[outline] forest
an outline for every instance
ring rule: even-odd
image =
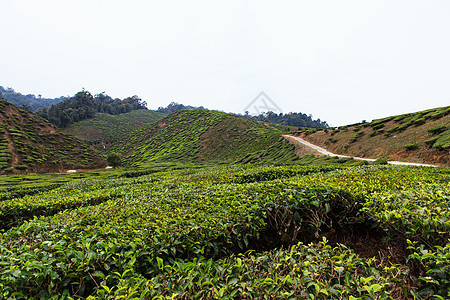
[[[93,96],[88,92],[83,90],[65,101],[52,106],[49,108],[44,108],[38,111],[37,115],[47,120],[53,124],[61,128],[64,128],[76,122],[93,117],[97,112],[115,115],[141,109],[146,109],[146,103],[137,96],[128,97],[122,100],[118,98],[114,99],[104,93],[97,94]]]

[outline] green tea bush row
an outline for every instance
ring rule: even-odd
[[[305,191],[293,194],[278,184],[258,184],[213,186],[206,189],[190,185],[181,184],[139,187],[129,190],[119,199],[112,199],[98,205],[60,213],[47,220],[42,218],[33,220],[3,234],[1,241],[4,248],[2,265],[9,267],[11,262],[15,261],[13,269],[3,269],[1,281],[7,285],[10,292],[16,291],[25,292],[35,295],[42,293],[49,295],[60,293],[83,295],[92,291],[93,280],[101,279],[100,273],[124,272],[133,263],[137,272],[150,276],[157,273],[157,257],[170,261],[180,258],[207,257],[216,257],[228,253],[234,249],[246,249],[252,239],[257,239],[267,224],[265,220],[265,204],[286,202],[299,203],[306,207],[319,205],[321,192]],[[36,268],[43,268],[38,279],[34,275],[39,269],[28,269],[29,261],[40,261]],[[41,248],[48,249],[48,254],[42,256],[42,252],[33,251]],[[79,287],[74,286],[71,282],[79,282]],[[324,199],[335,196],[324,194]],[[312,197],[316,197],[318,202],[311,202]],[[265,193],[258,193],[263,189]]]
[[[99,204],[64,210],[51,216],[35,218],[0,234],[0,298],[94,297],[104,299],[117,297],[196,298],[264,298],[263,289],[268,298],[311,297],[321,299],[339,298],[356,299],[396,298],[422,292],[422,287],[427,285],[431,295],[445,295],[445,277],[441,278],[448,265],[446,258],[449,220],[449,170],[445,168],[424,168],[381,166],[367,166],[320,171],[318,167],[305,176],[302,172],[309,168],[297,166],[280,167],[229,166],[189,168],[130,178],[108,178],[70,182],[56,190],[42,193],[42,204],[72,203],[78,194],[88,199],[111,192],[113,197]],[[342,246],[332,247],[326,244],[300,244],[288,249],[242,255],[234,254],[255,248],[258,242],[275,248],[282,245],[297,244],[299,239],[308,237],[317,242],[319,237],[330,229],[358,223],[370,218],[392,237],[409,238],[418,248],[434,255],[418,259],[416,250],[409,250],[410,261],[422,265],[423,279],[410,290],[400,287],[407,277],[416,276],[405,266],[380,264],[375,258],[363,259]],[[34,196],[20,202],[31,209]],[[232,183],[237,177],[248,181],[261,180],[249,183]]]
[[[178,261],[171,264],[159,259],[158,267],[160,271],[158,275],[148,280],[138,276],[129,276],[133,273],[109,275],[118,282],[116,286],[111,288],[105,285],[107,277],[100,283],[101,287],[96,294],[96,299],[109,299],[115,297],[136,297],[152,299],[312,299],[373,299],[378,298],[389,299],[398,294],[397,290],[405,279],[406,271],[404,267],[396,265],[385,267],[377,264],[373,259],[367,260],[360,258],[344,246],[331,247],[325,240],[317,244],[296,244],[288,249],[261,253],[249,252],[245,254],[233,255],[224,259],[216,260],[201,258],[190,261]]]
[[[48,191],[58,187],[62,185],[62,183],[50,183],[48,184],[40,185],[36,186],[24,187],[16,187],[6,188],[0,189],[0,201],[5,200],[7,200],[15,198],[19,198],[23,197],[27,195],[32,195],[37,194],[41,192]]]

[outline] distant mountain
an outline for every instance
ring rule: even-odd
[[[446,165],[450,165],[450,106],[412,113],[388,117],[370,122],[359,123],[328,130],[303,130],[297,134],[311,142],[327,149],[334,153],[362,157],[381,158],[421,163],[426,163]]]
[[[77,122],[64,129],[64,132],[75,136],[93,145],[101,148],[105,147],[109,148],[113,144],[122,141],[126,135],[128,135],[132,132],[159,120],[166,116],[166,114],[145,109],[141,109],[116,115],[112,115],[104,113],[98,113],[92,118]]]
[[[133,96],[122,100],[118,98],[114,99],[103,93],[93,96],[88,92],[83,90],[72,97],[49,108],[45,108],[37,112],[39,116],[47,120],[53,124],[61,128],[65,128],[70,125],[77,122],[94,117],[96,113],[105,113],[115,115],[141,109],[146,109],[146,103],[137,96]]]
[[[164,161],[195,162],[272,162],[281,161],[285,162],[294,161],[298,159],[294,152],[294,146],[290,144],[281,137],[281,131],[271,126],[267,126],[262,123],[226,113],[201,109],[189,109],[175,112],[153,124],[142,128],[123,139],[116,147],[112,147],[111,151],[119,153],[130,163],[139,163]]]
[[[45,172],[53,172],[62,171],[66,169],[87,169],[103,167],[106,164],[96,151],[72,136],[65,134],[44,120],[23,109],[16,106],[5,100],[0,98],[0,173]]]
[[[40,95],[36,96],[32,94],[23,95],[20,93],[15,91],[11,88],[5,88],[0,85],[0,94],[2,94],[4,99],[12,103],[17,106],[21,107],[25,107],[34,112],[41,108],[48,107],[61,102],[67,99],[66,97],[61,97],[52,99],[50,98],[42,98]]]

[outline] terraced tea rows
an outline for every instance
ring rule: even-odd
[[[260,167],[240,165],[160,170],[140,177],[124,177],[119,173],[105,173],[105,177],[74,180],[50,189],[17,198],[6,197],[0,203],[0,215],[4,224],[9,224],[0,237],[0,298],[59,298],[63,297],[101,299],[126,298],[159,299],[226,298],[285,299],[401,299],[413,297],[444,299],[450,297],[450,233],[449,188],[450,170],[445,168],[379,167],[368,166],[336,169],[293,166],[283,167]]]

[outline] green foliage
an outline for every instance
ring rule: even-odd
[[[439,134],[445,131],[448,128],[444,125],[439,125],[441,126],[437,126],[429,129],[428,132],[432,133],[433,134]]]
[[[404,146],[405,149],[410,150],[414,150],[418,148],[417,142],[412,142],[410,143],[409,143],[405,145]]]
[[[74,96],[48,108],[44,108],[37,113],[39,116],[47,120],[53,124],[61,128],[65,128],[73,123],[94,117],[97,112],[112,114],[119,114],[129,112],[133,110],[145,109],[145,103],[139,97],[135,96],[130,97],[123,100],[117,99],[113,99],[104,93],[93,96],[88,92],[83,90]]]
[[[266,162],[271,163],[292,162],[298,159],[294,152],[294,147],[286,141],[280,137],[282,132],[271,126],[267,126],[261,123],[221,112],[196,109],[194,110],[183,110],[172,114],[152,125],[144,127],[125,138],[124,142],[111,150],[123,155],[128,162],[139,164],[150,162],[174,161],[183,162],[205,162],[212,161],[219,162],[262,163]]]
[[[424,141],[425,144],[431,147],[432,146],[433,146],[438,139],[440,137],[433,137]]]
[[[375,165],[387,165],[388,163],[387,159],[384,158],[380,158],[378,159],[371,164]]]
[[[440,149],[450,149],[450,129],[449,129],[440,134],[440,135],[436,141],[432,146]]]
[[[360,137],[364,135],[364,131],[358,131],[357,134],[353,135],[350,139],[351,144],[352,143],[357,141],[357,139],[358,141]]]
[[[15,165],[15,167],[14,165],[15,169],[20,170],[24,170],[28,169],[28,166],[24,165]]]
[[[345,167],[352,166],[356,166],[365,165],[368,163],[367,162],[360,160],[356,160],[352,158],[344,158],[325,156],[327,157],[319,157],[312,155],[305,155],[300,158],[297,162],[297,164],[302,165],[309,165],[329,167],[329,166],[338,167],[347,166]]]
[[[392,120],[400,123],[400,124],[387,130],[388,135],[395,132],[399,132],[403,131],[411,126],[419,126],[427,123],[427,119],[431,119],[435,120],[444,117],[450,113],[450,107],[441,107],[443,108],[438,108],[419,112],[401,115],[393,118]],[[378,120],[376,120],[375,126],[382,123]]]
[[[335,143],[339,140],[336,138],[329,138],[328,140],[332,143]]]
[[[109,165],[113,167],[117,167],[121,165],[122,164],[122,160],[121,156],[115,153],[109,153],[107,157],[107,161]]]
[[[315,133],[321,130],[317,128],[308,128],[303,127],[296,132],[298,133],[304,133],[306,135],[310,135]]]
[[[228,165],[195,165],[163,164],[137,170],[118,170],[79,174],[21,175],[0,178],[0,188],[4,196],[0,204],[1,224],[9,224],[0,235],[0,298],[94,298],[105,299],[143,297],[148,299],[239,298],[300,299],[304,298],[325,299],[387,299],[419,295],[423,298],[448,298],[450,233],[450,170],[446,168],[427,168],[384,166],[345,167],[343,162],[339,167]],[[404,248],[396,264],[382,258],[360,255],[342,234],[344,228],[360,229],[363,225],[372,228],[367,234],[381,236],[378,247],[393,246],[410,241],[410,248]],[[30,185],[30,194],[13,198],[25,182]],[[324,236],[330,236],[333,242],[324,242]],[[411,278],[418,281],[403,284]]]
[[[11,152],[8,147],[8,142],[6,138],[1,138],[0,136],[0,171],[8,167],[10,159],[11,159]]]
[[[140,109],[116,115],[112,115],[104,113],[97,113],[95,117],[78,122],[71,125],[64,130],[67,133],[73,135],[94,145],[98,145],[101,147],[106,144],[110,147],[108,144],[115,144],[121,141],[132,132],[138,129],[151,124],[167,115],[145,109]]]
[[[268,112],[264,112],[257,116],[252,116],[248,114],[244,115],[244,117],[250,119],[263,122],[277,124],[299,127],[310,128],[318,128],[325,129],[330,127],[326,122],[319,119],[313,120],[311,115],[309,116],[303,113],[298,113],[292,112],[285,114],[282,113],[278,114],[270,111]]]
[[[392,288],[392,282],[400,281],[405,272],[404,268],[393,266],[382,269],[371,261],[358,258],[352,251],[341,245],[332,248],[325,240],[317,244],[306,245],[302,243],[296,244],[288,249],[262,253],[248,252],[215,261],[211,259],[200,258],[191,261],[170,263],[160,260],[160,274],[154,277],[150,283],[143,278],[116,276],[119,286],[111,288],[103,287],[97,291],[96,297],[104,298],[110,296],[131,297],[133,293],[143,295],[148,298],[173,295],[177,298],[200,299],[234,299],[238,298],[263,299],[339,299],[343,297],[369,299],[375,297],[390,298],[389,294]],[[319,270],[329,271],[317,276]]]
[[[101,166],[103,162],[99,155],[95,151],[72,136],[66,135],[56,130],[53,126],[32,114],[24,111],[4,100],[0,99],[5,109],[0,112],[0,170],[4,173],[8,173],[15,170],[40,172],[49,171],[57,171],[64,168],[68,169],[79,168],[91,168]],[[13,154],[15,158],[13,163]],[[12,168],[7,170],[8,166]]]
[[[0,85],[0,98],[3,94],[3,98],[15,105],[19,107],[25,107],[29,109],[34,112],[38,110],[39,108],[48,107],[63,101],[67,98],[61,97],[52,99],[48,98],[42,98],[39,94],[37,97],[33,94],[23,95],[15,91],[11,88],[5,88]],[[0,108],[2,107],[0,103]]]
[[[331,132],[331,136],[334,136],[335,134],[340,132],[340,130],[339,129],[335,129]]]
[[[426,271],[425,276],[418,278],[418,282],[423,283],[417,290],[413,290],[412,293],[416,298],[434,297],[436,299],[450,299],[450,243],[444,246],[435,246],[434,249],[426,249],[423,245],[419,245],[415,242],[408,241],[410,245],[408,248],[412,253],[408,258],[408,259],[419,262],[421,267]]]
[[[166,107],[159,107],[157,111],[163,114],[170,114],[181,110],[190,109],[207,109],[202,106],[198,107],[194,107],[194,106],[180,104],[176,102],[172,102]]]
[[[426,119],[424,118],[420,118],[418,119],[414,121],[413,120],[413,125],[418,126],[422,125],[426,123]]]

